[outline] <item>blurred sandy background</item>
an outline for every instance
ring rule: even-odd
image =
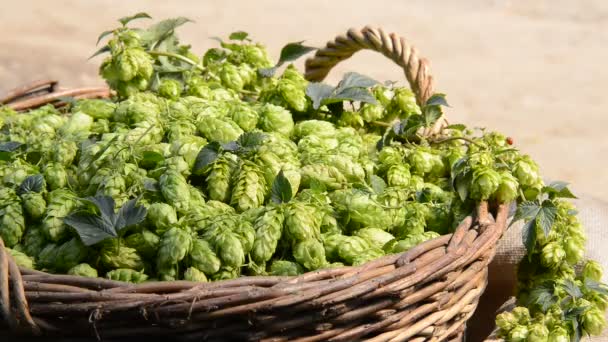
[[[99,0],[77,1],[15,1],[3,0],[0,15],[0,94],[13,87],[35,79],[49,77],[59,79],[63,86],[97,85],[101,83],[96,70],[101,58],[86,60],[95,50],[95,42],[99,32],[116,27],[118,18],[144,10],[157,19],[183,15],[195,20],[180,30],[183,42],[190,42],[197,52],[216,45],[209,36],[226,36],[235,30],[244,30],[267,45],[274,58],[287,41],[306,40],[309,45],[319,46],[350,27],[360,27],[370,23],[401,34],[415,43],[422,55],[430,59],[437,90],[446,93],[452,107],[448,113],[451,122],[460,122],[500,130],[513,137],[518,147],[538,160],[546,177],[571,182],[575,191],[599,198],[608,196],[608,138],[605,132],[608,125],[608,67],[608,0],[457,1],[439,0],[390,1],[386,0],[314,1],[245,1],[103,1]],[[344,71],[358,71],[380,80],[403,79],[400,70],[378,54],[362,52],[330,74],[329,82],[334,82]]]

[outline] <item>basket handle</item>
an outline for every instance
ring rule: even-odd
[[[333,67],[343,60],[347,59],[360,50],[367,49],[379,52],[403,68],[405,76],[416,97],[417,104],[421,107],[433,94],[433,78],[430,74],[428,59],[419,57],[417,49],[404,38],[394,33],[386,33],[383,29],[366,26],[362,29],[349,29],[345,35],[338,35],[333,41],[329,41],[326,46],[318,50],[314,56],[305,61],[305,77],[310,81],[322,81]],[[446,124],[445,118],[440,118],[431,130],[435,134]]]

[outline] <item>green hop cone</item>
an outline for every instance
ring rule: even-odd
[[[236,165],[236,157],[232,154],[224,154],[217,159],[210,167],[206,179],[207,189],[207,193],[210,199],[223,202],[227,202],[230,198],[231,194],[231,181]]]
[[[420,109],[416,103],[416,98],[414,93],[408,88],[401,87],[394,89],[394,95],[392,99],[391,104],[392,105],[405,114],[405,116],[400,115],[400,117],[404,117],[408,116],[412,114],[418,114],[421,112]]]
[[[245,252],[238,235],[230,230],[225,230],[219,232],[214,238],[214,246],[217,254],[221,260],[223,265],[234,268],[240,268],[245,262]]]
[[[388,242],[394,239],[394,236],[387,232],[383,230],[376,228],[363,228],[356,231],[355,235],[360,237],[366,240],[370,245],[380,249]]]
[[[515,163],[513,167],[513,173],[518,180],[521,186],[524,187],[534,186],[540,178],[538,165],[527,156],[524,156],[522,159]]]
[[[18,202],[13,202],[6,206],[2,209],[3,213],[0,219],[0,238],[2,238],[6,247],[12,248],[20,242],[25,230],[25,222],[22,207]]]
[[[431,153],[421,149],[417,149],[409,155],[408,160],[411,167],[411,172],[415,175],[423,176],[429,173],[433,170],[435,156]]]
[[[527,341],[529,331],[527,326],[519,325],[518,325],[511,330],[508,335],[508,341],[517,342],[523,342]]]
[[[43,172],[44,177],[47,184],[50,190],[54,190],[67,187],[68,175],[65,169],[62,164],[56,163],[50,163],[45,166]]]
[[[364,264],[368,262],[376,259],[384,255],[383,250],[379,248],[373,248],[365,251],[364,253],[360,254],[353,259],[353,261],[352,265],[354,266],[358,266]]]
[[[201,271],[208,275],[211,275],[219,271],[221,266],[221,262],[213,250],[211,245],[207,241],[200,239],[194,239],[192,245],[192,250],[190,251],[189,258],[190,265],[196,269]]]
[[[214,141],[222,143],[226,143],[237,140],[240,135],[245,132],[233,121],[227,118],[218,118],[210,116],[204,116],[197,121],[197,127],[200,134],[210,141]]]
[[[52,149],[50,153],[52,161],[59,164],[66,166],[71,165],[75,158],[78,150],[78,148],[75,142],[66,140],[63,140],[53,145]]]
[[[212,276],[212,280],[217,281],[228,280],[238,278],[240,275],[240,268],[233,268],[226,266],[224,267],[223,267],[216,273]]]
[[[294,128],[294,136],[299,139],[300,139],[306,136],[313,135],[322,138],[331,138],[336,136],[336,130],[334,126],[331,122],[319,120],[305,120],[297,123]]]
[[[270,274],[276,276],[296,276],[304,273],[302,266],[295,262],[283,260],[276,260],[271,263],[270,269]]]
[[[239,72],[238,68],[235,65],[227,63],[223,63],[219,75],[223,85],[228,88],[237,91],[241,91],[244,87],[246,82],[245,81]]]
[[[192,248],[192,237],[189,232],[181,228],[173,227],[164,233],[161,238],[156,260],[158,269],[168,269],[174,267],[188,255]],[[132,268],[136,270],[141,268]]]
[[[243,161],[241,164],[236,177],[232,191],[231,201],[231,205],[241,212],[254,208],[262,206],[264,202],[267,185],[262,171],[258,165],[250,161]]]
[[[116,104],[107,100],[99,99],[82,99],[78,100],[72,109],[72,112],[82,112],[97,120],[104,119],[108,119],[112,117],[113,113],[116,108]]]
[[[404,163],[404,154],[402,150],[395,147],[390,146],[386,146],[379,152],[378,157],[378,161],[380,165],[381,170],[387,170],[391,166],[396,165],[400,165]],[[417,158],[421,157],[419,155]]]
[[[546,342],[548,338],[549,332],[547,328],[544,324],[540,323],[533,323],[535,324],[531,324],[528,328],[528,336],[526,341],[533,342]]]
[[[589,279],[597,282],[601,281],[603,274],[602,266],[598,262],[591,260],[587,260],[583,268],[582,275],[584,279]]]
[[[550,331],[547,341],[548,342],[570,342],[570,335],[566,329],[562,327],[556,327]]]
[[[309,239],[310,240],[305,240],[298,243],[293,247],[293,256],[297,262],[303,266],[306,269],[310,271],[315,270],[321,268],[327,264],[327,262],[325,254],[325,250],[322,243],[317,240]]]
[[[259,118],[259,114],[250,106],[240,102],[238,102],[231,106],[230,117],[243,131],[248,132],[254,130],[258,123]]]
[[[367,122],[378,121],[382,119],[384,115],[384,108],[382,105],[376,104],[366,103],[361,106],[361,107],[360,111],[359,111],[364,121]]]
[[[159,184],[161,192],[166,201],[176,209],[178,213],[183,214],[187,213],[189,209],[190,196],[188,183],[184,177],[178,172],[174,170],[168,170],[159,178]]]
[[[141,256],[138,254],[136,249],[127,247],[125,241],[117,239],[110,239],[102,242],[102,247],[100,251],[100,261],[105,268],[112,269],[125,268],[137,270],[140,270],[144,268],[144,262]]]
[[[254,224],[255,233],[255,237],[252,249],[250,254],[253,260],[257,263],[264,263],[270,260],[276,249],[282,233],[283,225],[285,219],[282,210],[278,208],[269,208],[260,216],[256,220]]]
[[[144,229],[140,232],[136,233],[130,235],[126,237],[125,242],[126,246],[135,249],[139,254],[145,258],[153,258],[155,255],[157,250],[160,243],[160,239],[159,236],[148,230]]]
[[[82,263],[73,267],[68,270],[67,274],[70,275],[85,277],[96,278],[98,277],[98,271],[87,263]]]
[[[340,260],[339,250],[345,239],[349,239],[346,236],[339,234],[332,233],[322,234],[323,245],[325,249],[326,257],[329,261],[335,262],[336,260]]]
[[[256,233],[252,223],[248,221],[242,220],[238,222],[238,223],[232,232],[236,233],[240,241],[245,254],[247,254],[252,250],[254,241],[255,241],[255,237]]]
[[[29,269],[35,269],[36,265],[34,259],[26,254],[22,252],[10,248],[6,248],[6,249],[13,259],[18,266],[21,267]]]
[[[541,257],[541,262],[543,266],[550,268],[555,268],[561,264],[566,257],[566,253],[562,247],[559,242],[550,242],[542,248]]]
[[[37,256],[47,243],[45,235],[40,226],[31,226],[26,230],[24,235],[22,241],[23,248],[26,254],[32,256]]]
[[[347,264],[352,265],[357,256],[363,253],[372,247],[368,241],[358,236],[345,236],[342,240],[341,244],[338,248],[338,253],[341,259]]]
[[[583,313],[580,319],[583,327],[583,330],[590,335],[596,336],[601,334],[606,324],[603,311],[596,307],[591,306]]]
[[[313,164],[304,166],[301,170],[302,180],[302,185],[305,187],[310,187],[313,182],[317,182],[323,184],[326,188],[335,190],[343,188],[347,183],[346,177],[334,166],[322,164]]]
[[[131,269],[120,268],[116,269],[110,271],[106,273],[106,278],[116,281],[135,283],[141,283],[147,280],[148,276],[142,271],[138,271]]]
[[[500,330],[503,335],[507,335],[510,331],[518,325],[518,322],[515,316],[510,312],[506,311],[496,316],[496,320],[495,321],[496,325]]]
[[[512,310],[512,312],[514,316],[517,320],[520,325],[527,325],[530,323],[531,319],[530,313],[528,309],[525,307],[517,307]]]
[[[390,166],[387,172],[387,183],[389,186],[402,187],[406,187],[409,185],[411,176],[408,165],[404,164],[395,164]]]
[[[495,194],[497,200],[501,203],[510,203],[518,197],[518,193],[519,185],[517,180],[514,176],[507,172],[500,172],[500,182],[497,190]]]
[[[88,250],[77,237],[72,239],[62,244],[48,244],[42,249],[37,258],[39,266],[43,268],[59,272],[66,272],[71,268],[82,262],[88,256]]]
[[[35,221],[40,220],[43,216],[46,210],[46,201],[41,193],[32,192],[28,192],[21,196],[23,205],[25,212],[29,217]]]
[[[259,109],[260,120],[259,123],[259,127],[266,132],[277,132],[287,137],[290,136],[294,128],[294,122],[291,114],[289,111],[282,107],[270,104],[264,104]]]
[[[476,169],[473,173],[473,179],[470,190],[471,194],[471,198],[479,200],[486,200],[490,198],[497,190],[499,186],[501,179],[500,175],[492,169],[488,168],[482,168]]]
[[[288,204],[285,213],[285,226],[286,232],[292,241],[301,241],[315,239],[319,239],[321,233],[320,229],[321,225],[321,217],[316,207],[302,203],[296,202],[295,201]]]
[[[152,203],[148,208],[147,212],[146,219],[149,225],[155,228],[155,232],[161,235],[178,223],[176,210],[171,205],[164,203]]]
[[[178,100],[183,90],[183,84],[177,80],[173,79],[162,79],[158,87],[158,94],[163,97],[174,100]]]
[[[297,112],[303,112],[307,110],[308,105],[308,101],[306,97],[305,88],[296,82],[289,79],[282,79],[278,82],[277,89],[277,93],[281,96],[288,106],[290,108]]]
[[[205,277],[205,273],[198,269],[194,267],[188,267],[184,272],[183,279],[187,281],[200,282],[206,282],[208,281],[206,275]]]
[[[341,114],[339,119],[336,125],[343,127],[351,127],[357,129],[363,128],[366,125],[361,115],[357,112],[345,110]]]
[[[566,254],[566,259],[568,263],[574,265],[578,263],[579,261],[583,259],[585,250],[585,241],[575,237],[566,237],[563,242],[563,248]]]

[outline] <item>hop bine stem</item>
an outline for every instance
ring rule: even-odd
[[[155,56],[162,56],[174,58],[180,60],[193,66],[202,71],[206,70],[201,66],[201,65],[190,59],[184,56],[177,54],[163,51],[159,51],[151,50],[153,51],[148,51],[148,54]]]

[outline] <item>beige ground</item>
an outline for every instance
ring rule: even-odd
[[[39,77],[54,77],[69,86],[96,84],[100,82],[96,75],[97,59],[86,61],[95,48],[97,33],[115,26],[115,18],[145,10],[156,18],[184,15],[197,21],[184,27],[182,37],[200,51],[215,44],[208,36],[226,35],[235,30],[245,30],[268,45],[275,57],[284,42],[302,40],[317,46],[351,26],[378,25],[407,37],[417,45],[422,54],[431,60],[439,91],[446,92],[453,108],[449,112],[450,120],[485,126],[506,132],[514,138],[518,146],[538,160],[548,178],[570,181],[576,191],[599,197],[608,195],[608,139],[606,135],[608,100],[606,94],[608,78],[608,2],[604,0],[456,1],[388,1],[384,0],[316,1],[102,1],[98,0],[78,1],[17,1],[3,0],[0,13],[0,93],[14,86]],[[331,74],[332,81],[344,71],[355,70],[380,79],[402,79],[400,71],[379,55],[361,53]]]

